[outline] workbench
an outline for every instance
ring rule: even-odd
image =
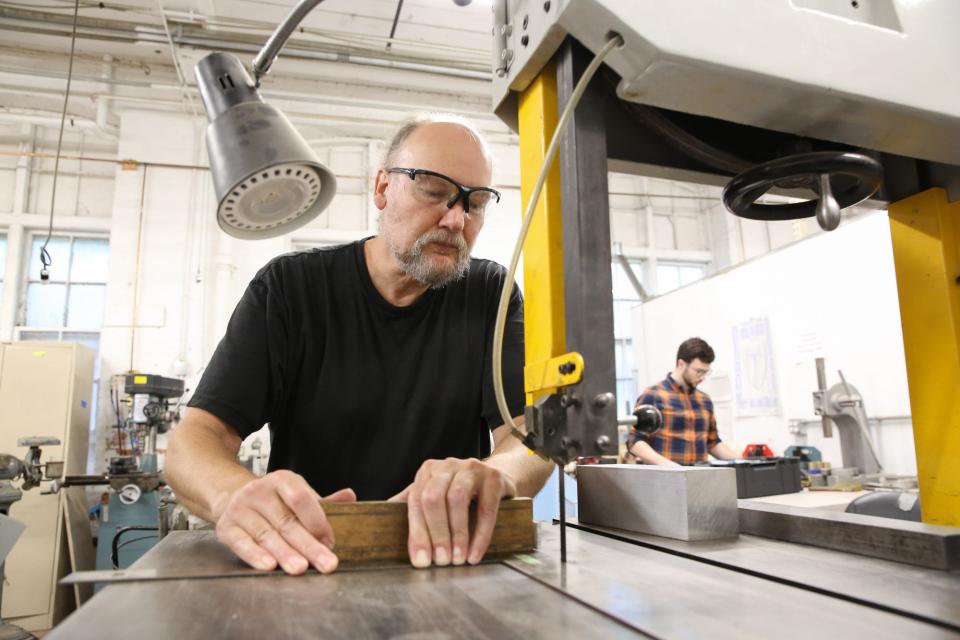
[[[489,561],[477,566],[414,569],[408,565],[342,567],[334,574],[229,576],[247,569],[208,532],[173,532],[132,567],[221,577],[112,583],[46,636],[46,640],[130,638],[149,640],[153,638],[372,638],[395,637],[438,638],[610,638],[633,637],[666,638],[822,637],[845,638],[960,638],[960,573],[934,570],[745,535],[729,540],[689,543],[573,523],[568,529],[568,563],[559,562],[559,526],[540,523],[538,551]]]

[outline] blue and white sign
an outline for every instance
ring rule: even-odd
[[[780,408],[772,343],[768,317],[749,319],[748,321],[733,326],[734,370],[737,416],[780,415]]]

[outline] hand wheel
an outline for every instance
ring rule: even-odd
[[[839,226],[841,210],[865,200],[876,192],[882,182],[883,170],[879,162],[865,155],[857,153],[828,151],[800,154],[777,159],[753,167],[734,177],[723,190],[723,202],[731,213],[748,219],[782,221],[816,216],[822,229],[829,231]],[[760,204],[756,201],[774,187],[787,189],[806,188],[820,194],[818,199],[801,202],[782,204]]]

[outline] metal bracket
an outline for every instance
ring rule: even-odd
[[[584,368],[584,360],[581,354],[576,352],[570,352],[547,360],[533,363],[526,365],[524,370],[525,390],[528,395],[533,395],[539,392],[555,392],[565,387],[576,384],[581,381]]]

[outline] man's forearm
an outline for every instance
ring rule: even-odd
[[[652,464],[657,465],[668,464],[673,461],[658,453],[645,441],[638,440],[629,449],[630,453],[643,462],[647,464]]]
[[[732,460],[737,458],[736,453],[727,445],[723,442],[719,442],[708,451],[714,457],[721,460]]]
[[[176,493],[178,501],[185,505],[192,513],[210,522],[215,522],[232,494],[238,489],[256,477],[236,461],[236,453],[239,448],[240,439],[232,434],[224,434],[214,425],[209,424],[209,415],[192,408],[182,422],[170,432],[164,475],[166,481]]]
[[[532,497],[538,493],[552,472],[554,467],[552,463],[544,460],[539,456],[531,453],[516,437],[508,434],[500,439],[493,452],[484,462],[489,465],[494,467],[508,475],[515,481],[518,497]]]

